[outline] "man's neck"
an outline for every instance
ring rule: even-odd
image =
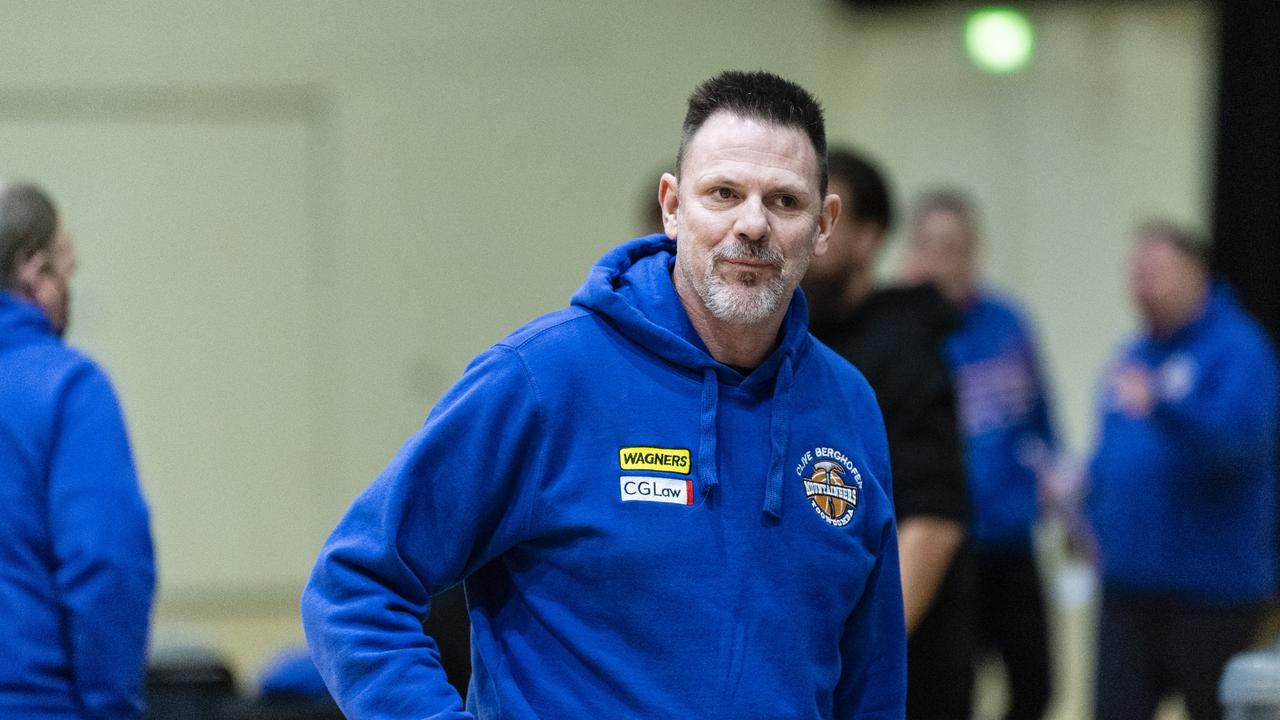
[[[740,368],[754,368],[761,364],[773,349],[788,308],[789,302],[772,315],[759,323],[749,324],[728,323],[718,319],[708,310],[694,289],[682,280],[680,273],[676,272],[674,277],[677,294],[691,323],[713,358],[724,364]]]

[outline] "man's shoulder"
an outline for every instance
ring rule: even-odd
[[[862,374],[853,363],[839,352],[826,344],[819,338],[810,334],[811,343],[809,353],[813,361],[829,368],[831,372],[841,376],[851,375],[859,379],[863,378]]]
[[[1218,313],[1206,336],[1206,343],[1215,351],[1244,362],[1257,361],[1264,361],[1273,366],[1280,362],[1274,342],[1262,324],[1242,306],[1234,304],[1224,308],[1222,312]]]
[[[28,345],[20,348],[12,348],[0,354],[0,404],[18,415],[38,424],[46,422],[74,401],[74,407],[96,406],[102,403],[117,403],[115,392],[105,371],[90,357],[82,351],[59,342]]]
[[[901,330],[923,331],[929,334],[942,335],[954,327],[958,315],[933,284],[926,283],[914,285],[888,286],[878,289],[869,296],[862,310],[868,321],[882,332],[892,332],[895,328]]]
[[[70,380],[83,377],[100,377],[106,380],[106,373],[98,363],[86,353],[57,339],[51,339],[45,342],[33,343],[7,349],[0,354],[0,365],[8,376],[19,377],[43,387],[63,385]]]
[[[944,340],[955,329],[957,315],[931,284],[882,288],[876,291],[865,301],[843,333],[831,335],[828,342],[869,376],[879,372],[868,367],[894,364],[922,353],[941,355]]]
[[[577,306],[570,306],[540,316],[515,329],[495,345],[516,351],[522,355],[532,355],[561,352],[568,344],[581,340],[586,333],[596,332],[596,326],[592,319],[594,315],[591,311]]]
[[[975,298],[975,307],[985,313],[1006,320],[1020,321],[1025,314],[1022,303],[1012,296],[1001,290],[983,287]]]
[[[810,360],[822,367],[831,375],[839,387],[871,398],[875,395],[874,390],[864,374],[853,362],[812,335],[809,356]]]
[[[984,289],[962,310],[958,325],[951,337],[953,341],[963,344],[971,342],[989,351],[997,351],[1010,341],[1028,345],[1035,345],[1034,332],[1022,305],[1015,299],[998,291]]]

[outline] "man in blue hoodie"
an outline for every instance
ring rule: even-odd
[[[1046,476],[1057,450],[1047,388],[1031,326],[1016,301],[982,286],[980,279],[978,222],[972,202],[957,190],[937,190],[923,195],[916,206],[902,275],[911,282],[935,282],[961,319],[946,341],[946,353],[954,373],[965,436],[971,516],[970,547],[976,582],[978,641],[1000,657],[1008,679],[1009,701],[1003,720],[1040,720],[1051,698],[1051,673],[1047,618],[1041,577],[1033,552],[1033,527],[1040,517],[1041,476]]]
[[[148,513],[137,482],[121,413],[108,378],[92,360],[61,342],[69,317],[69,280],[77,264],[71,238],[46,195],[31,185],[0,186],[0,573],[0,636],[4,659],[0,666],[0,716],[50,720],[113,720],[138,717],[142,710],[141,693],[154,575]]]
[[[657,189],[666,233],[632,240],[609,252],[592,268],[570,307],[533,321],[476,358],[380,477],[355,502],[322,549],[302,601],[304,624],[316,663],[343,711],[356,720],[403,718],[903,718],[905,638],[887,445],[875,398],[857,371],[808,335],[805,302],[796,288],[813,254],[821,253],[839,211],[839,197],[826,193],[825,138],[820,108],[804,89],[768,73],[726,72],[700,85],[691,96],[674,174],[663,174]],[[434,642],[420,630],[432,596],[463,579],[473,626],[472,675],[466,707],[447,683]]]
[[[1100,394],[1101,432],[1091,467],[1090,515],[1097,538],[1103,593],[1098,642],[1096,717],[1102,720],[1150,718],[1165,694],[1180,692],[1194,720],[1222,716],[1214,693],[1225,661],[1252,641],[1263,606],[1276,592],[1276,440],[1280,370],[1274,350],[1259,325],[1241,309],[1226,286],[1211,283],[1205,243],[1190,233],[1162,223],[1140,229],[1132,257],[1131,286],[1145,329],[1123,347],[1104,377]]]

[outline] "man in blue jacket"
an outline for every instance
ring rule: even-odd
[[[664,174],[657,189],[666,233],[625,242],[596,263],[568,308],[532,321],[475,359],[381,476],[358,498],[325,544],[302,599],[303,619],[316,663],[343,711],[356,720],[403,718],[903,718],[905,637],[886,435],[873,394],[855,369],[810,337],[798,284],[813,254],[823,252],[841,201],[826,191],[826,145],[820,108],[804,89],[769,73],[726,72],[700,85],[691,96],[674,174]],[[473,626],[472,675],[466,707],[446,680],[435,645],[420,629],[433,595],[464,579]]]
[[[153,556],[147,511],[136,478],[122,416],[108,378],[92,360],[61,342],[69,316],[69,281],[77,263],[70,235],[46,195],[32,185],[0,186],[0,633],[0,716],[50,720],[136,718],[140,713],[145,650],[154,584]]]
[[[1001,658],[1008,679],[1009,699],[1004,720],[1039,720],[1046,711],[1051,695],[1047,613],[1042,595],[1042,580],[1033,552],[1033,528],[1040,517],[1040,485],[1057,452],[1047,388],[1031,326],[1013,299],[983,287],[980,280],[978,223],[973,205],[963,194],[953,190],[935,190],[917,201],[903,272],[908,280],[934,282],[959,314],[959,323],[946,341],[946,351],[955,379],[965,436],[971,513],[970,540],[977,582],[976,601],[980,642]]]
[[[1280,371],[1274,349],[1257,323],[1239,307],[1228,288],[1210,281],[1206,244],[1193,234],[1162,223],[1140,229],[1132,257],[1131,288],[1145,328],[1121,350],[1104,377],[1100,394],[1101,432],[1091,467],[1090,515],[1098,541],[1103,589],[1098,646],[1096,717],[1103,720],[1149,718],[1165,694],[1182,692],[1189,714],[1197,720],[1222,716],[1214,693],[1226,659],[1250,644],[1263,606],[1276,592],[1276,438]]]

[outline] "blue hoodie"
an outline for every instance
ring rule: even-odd
[[[660,234],[625,243],[596,264],[570,307],[533,321],[476,358],[382,475],[359,497],[325,544],[302,598],[304,624],[317,666],[345,712],[352,718],[618,718],[902,718],[904,713],[905,639],[887,446],[875,397],[856,370],[808,335],[803,296],[794,294],[777,349],[747,376],[712,359],[685,315],[670,277],[676,245]],[[473,629],[473,671],[466,711],[445,678],[434,643],[420,630],[432,597],[465,577]]]
[[[1199,318],[1165,340],[1143,335],[1125,346],[1104,380],[1101,396],[1101,433],[1091,467],[1090,515],[1099,543],[1103,580],[1115,588],[1175,595],[1195,601],[1222,604],[1252,603],[1267,599],[1276,591],[1277,429],[1280,372],[1274,350],[1260,327],[1239,307],[1226,286],[1216,286]],[[1147,418],[1132,419],[1118,407],[1112,385],[1116,372],[1132,364],[1146,369],[1155,380],[1157,403]]]
[[[154,586],[153,556],[147,510],[139,488],[118,403],[107,377],[90,359],[63,344],[52,331],[40,307],[0,291],[0,649],[0,716],[37,720],[133,718],[141,713],[146,641]]]
[[[1048,398],[1032,334],[1011,301],[984,291],[964,310],[959,327],[947,340],[947,354],[956,378],[958,402],[965,432],[971,518],[970,533],[976,548],[988,551],[1027,553],[1031,552],[1031,527],[1039,514],[1037,471],[1050,460],[1057,443],[1051,424]]]

